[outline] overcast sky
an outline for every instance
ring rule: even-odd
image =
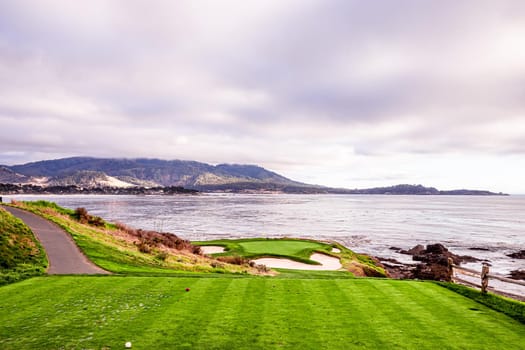
[[[316,0],[206,1],[46,1],[0,0],[0,164],[15,164],[31,161],[81,155],[101,157],[147,157],[194,160],[212,163],[247,163],[260,165],[296,180],[331,186],[358,188],[406,183],[433,186],[443,189],[474,188],[525,194],[525,1],[439,0],[389,1]]]

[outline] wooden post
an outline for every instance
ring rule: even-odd
[[[481,276],[481,292],[483,293],[487,293],[487,289],[489,280],[488,276],[489,272],[489,268],[488,264],[484,263],[483,263],[482,267]]]
[[[453,281],[453,273],[454,269],[453,267],[454,263],[452,258],[450,256],[448,259],[448,266],[447,264],[448,269],[447,274],[448,272],[448,280],[446,280],[450,282]]]

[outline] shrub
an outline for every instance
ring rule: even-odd
[[[137,230],[122,223],[118,222],[115,225],[117,229],[118,229],[121,231],[133,236],[138,236],[137,234]]]
[[[86,209],[82,207],[78,207],[80,208],[76,208],[74,214],[75,219],[79,221],[80,223],[87,224],[89,220],[89,215]]]
[[[213,261],[209,264],[214,268],[224,268],[225,265],[222,263],[218,261]]]
[[[161,252],[160,252],[156,255],[156,259],[163,261],[165,261],[168,257],[168,253],[167,253],[163,251]]]
[[[230,264],[240,265],[247,264],[250,262],[249,259],[239,256],[220,256],[222,257],[218,257],[217,260]]]
[[[87,222],[91,225],[99,227],[103,227],[105,226],[105,222],[104,221],[101,217],[95,216],[89,216],[89,222]]]
[[[140,252],[148,254],[151,253],[152,249],[152,248],[148,243],[143,240],[138,241],[140,242],[135,242],[135,244]]]
[[[269,272],[270,270],[266,265],[258,264],[254,266],[256,267],[256,268],[259,272],[264,273]]]
[[[15,258],[12,252],[9,251],[7,252],[4,251],[3,247],[0,247],[0,268],[9,269],[14,267],[17,265],[17,261],[15,261]]]
[[[101,217],[90,215],[86,209],[82,207],[78,207],[80,208],[75,209],[74,213],[72,216],[81,223],[83,224],[87,224],[98,227],[102,227],[106,226],[104,221]]]
[[[368,277],[385,277],[385,274],[378,270],[367,265],[362,265],[362,269],[364,274]]]

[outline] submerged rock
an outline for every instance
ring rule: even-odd
[[[509,257],[516,259],[525,259],[525,250],[520,250],[520,251],[506,255]]]
[[[525,270],[515,270],[510,272],[510,278],[517,280],[525,280]]]
[[[416,255],[420,254],[425,251],[425,247],[422,245],[419,244],[408,250],[401,250],[400,253],[408,255]]]

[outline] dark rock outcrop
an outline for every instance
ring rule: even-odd
[[[446,266],[448,263],[448,258],[452,258],[453,262],[458,265],[465,262],[476,262],[481,260],[471,256],[462,256],[454,254],[447,249],[446,247],[439,243],[434,244],[430,244],[426,246],[426,249],[421,249],[422,245],[418,245],[411,249],[406,252],[413,252],[413,260],[422,262],[427,263],[440,264]]]
[[[520,250],[520,251],[506,255],[509,257],[516,259],[525,259],[525,250]]]
[[[408,250],[401,250],[398,252],[402,254],[413,255],[418,255],[425,251],[425,247],[422,245],[419,244]]]
[[[378,260],[387,272],[388,278],[401,279],[409,279],[413,278],[415,268],[417,264],[405,264],[400,262],[395,259],[389,258],[382,258]]]
[[[515,270],[510,272],[510,278],[517,280],[525,280],[525,270]]]
[[[470,256],[462,256],[454,254],[441,244],[437,243],[435,244],[430,244],[425,247],[421,245],[417,245],[408,250],[399,250],[399,253],[411,255],[413,260],[421,263],[412,265],[408,264],[402,264],[396,261],[383,260],[383,264],[392,278],[402,278],[450,281],[449,272],[449,258],[452,259],[453,263],[458,265],[464,262],[474,262],[480,260]]]

